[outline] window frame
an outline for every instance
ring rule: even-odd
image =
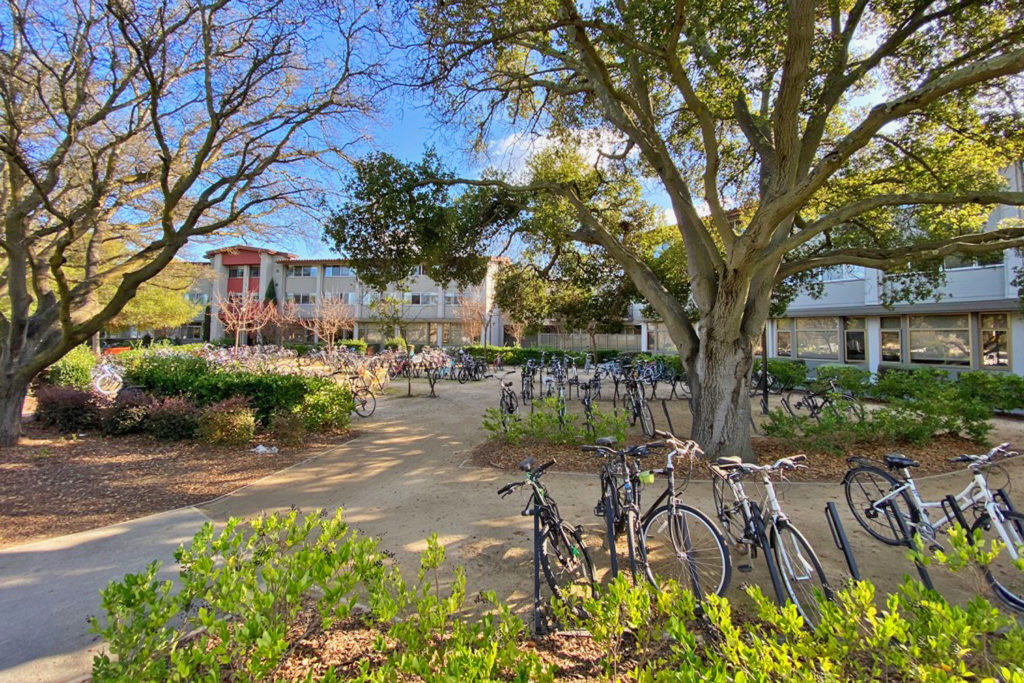
[[[230,279],[243,279],[245,276],[245,266],[228,266],[227,271],[227,277]],[[237,273],[239,274],[232,274]]]
[[[907,359],[910,364],[922,366],[937,366],[961,369],[966,368],[972,368],[975,343],[970,313],[964,314],[928,314],[907,316]],[[953,333],[957,334],[965,332],[967,336],[967,349],[962,361],[958,361],[950,357],[948,353],[941,358],[933,362],[914,358],[915,335],[929,334],[937,336],[941,333]],[[963,318],[966,322],[966,327],[914,327],[914,320],[933,319],[937,318]],[[951,348],[947,342],[946,349]]]

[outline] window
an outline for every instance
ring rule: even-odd
[[[776,321],[776,355],[782,357],[792,357],[791,320],[787,318]]]
[[[186,300],[192,303],[205,305],[209,302],[209,297],[206,293],[194,292],[190,292],[185,294]]]
[[[444,300],[446,305],[460,305],[462,301],[464,295],[460,293],[450,292],[445,292],[444,296]]]
[[[412,268],[410,272],[410,277],[413,277],[423,275],[423,270],[424,270],[422,265],[417,265]]]
[[[249,266],[249,278],[258,278],[260,275],[260,266],[256,265],[254,266]]]
[[[911,363],[965,366],[969,366],[971,361],[971,350],[969,316],[965,314],[948,316],[909,316],[909,339],[910,359]]]
[[[342,297],[345,303],[349,305],[356,305],[357,301],[357,296],[356,292],[351,291],[349,292],[345,292]]]
[[[850,265],[839,265],[823,269],[819,273],[819,279],[823,282],[827,282],[853,280],[864,280],[865,269],[861,266]]]
[[[901,320],[897,317],[881,318],[881,360],[884,362],[893,362],[898,363],[902,361],[902,337]]]
[[[312,304],[316,303],[316,294],[291,294],[289,297],[292,303],[301,305]]]
[[[833,317],[817,317],[813,318],[796,318],[796,349],[798,357],[804,357],[830,359],[838,359],[838,346],[839,338],[838,319]]]
[[[329,265],[324,267],[324,277],[351,277],[355,276],[354,269],[348,266],[336,265]]]
[[[191,324],[185,325],[180,328],[182,339],[193,340],[198,340],[202,339],[202,325]]]
[[[382,297],[381,293],[374,291],[365,292],[362,297],[362,304],[368,306],[381,299]]]
[[[244,277],[244,267],[238,266],[233,267],[228,267],[228,278],[240,278]]]
[[[973,268],[994,265],[998,265],[1003,263],[1003,256],[1002,252],[997,251],[984,254],[969,255],[967,254],[953,254],[946,256],[943,260],[943,270],[951,270],[965,268]]]
[[[847,363],[854,363],[866,361],[865,339],[865,320],[862,318],[847,318],[844,324],[845,346],[845,359]]]
[[[1009,335],[1008,314],[980,314],[981,362],[983,368],[1009,368]]]
[[[453,340],[457,340],[461,342],[461,329],[458,324],[448,323],[443,323],[442,328],[442,344],[447,345],[453,343]]]
[[[316,277],[316,266],[288,266],[288,277]]]
[[[403,295],[403,300],[405,304],[420,305],[436,305],[438,301],[438,296],[436,293],[426,292],[405,292]]]

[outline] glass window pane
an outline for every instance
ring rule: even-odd
[[[796,319],[796,326],[797,330],[838,330],[838,318],[832,317],[813,317],[811,318],[800,318]]]
[[[845,328],[848,330],[865,330],[865,318],[847,318],[845,321]]]
[[[951,316],[911,316],[909,323],[911,329],[956,330],[967,330],[969,327],[969,315],[953,315]]]
[[[900,323],[900,318],[896,317],[886,317],[881,319],[881,329],[892,329],[899,330],[901,326]]]
[[[798,357],[838,358],[838,330],[823,331],[805,330],[797,332],[797,353]]]
[[[885,362],[901,362],[901,333],[898,331],[881,331],[881,359]]]
[[[915,363],[961,365],[970,365],[970,335],[968,330],[947,330],[912,330],[910,334],[910,360]]]
[[[857,362],[866,360],[865,347],[865,331],[853,330],[847,331],[845,336],[846,342],[846,360],[849,362]]]
[[[1004,330],[991,330],[982,332],[982,362],[985,367],[1009,367],[1009,354],[1008,333]]]
[[[980,317],[980,325],[983,330],[1004,330],[1008,329],[1007,318],[1007,314],[982,314]]]
[[[788,357],[792,355],[791,336],[791,331],[777,331],[776,351],[776,355]]]

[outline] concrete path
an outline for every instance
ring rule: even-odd
[[[480,425],[484,408],[494,403],[497,386],[492,382],[439,385],[440,398],[426,398],[426,383],[418,382],[411,399],[393,394],[381,402],[364,435],[332,450],[209,503],[93,531],[0,551],[0,682],[63,681],[87,675],[96,644],[87,632],[86,617],[99,612],[98,591],[110,580],[141,569],[152,559],[164,559],[166,574],[175,548],[208,519],[221,523],[231,516],[246,516],[298,507],[303,510],[344,508],[346,520],[363,533],[380,537],[383,548],[393,552],[408,576],[414,573],[426,538],[435,531],[447,548],[449,570],[457,563],[467,567],[467,591],[492,590],[516,609],[526,610],[532,585],[530,520],[519,516],[526,499],[516,495],[502,500],[495,493],[500,485],[519,478],[519,474],[464,465],[470,451],[484,438]],[[881,590],[892,590],[912,569],[902,549],[882,546],[860,530],[848,512],[839,483],[794,483],[783,488],[784,506],[821,555],[828,576],[845,577],[845,563],[833,544],[822,513],[826,500],[837,500],[864,577],[874,580]],[[600,574],[608,567],[607,551],[602,549],[601,524],[592,514],[598,495],[597,476],[550,472],[544,478],[565,519],[588,525],[588,539]],[[734,571],[730,596],[741,610],[746,602],[743,585],[770,586],[762,561],[734,556],[734,565],[749,564],[749,571]],[[688,502],[708,512],[713,509],[709,482],[692,481],[685,493]],[[961,599],[980,589],[974,576],[941,583],[947,595]],[[922,487],[928,496],[961,488],[962,475],[925,481]],[[1017,466],[1010,478],[1020,483],[1023,469]]]

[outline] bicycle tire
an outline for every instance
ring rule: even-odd
[[[811,417],[813,411],[807,407],[806,396],[804,392],[797,390],[793,390],[788,393],[782,401],[784,406],[791,416],[796,417]]]
[[[558,520],[558,528],[546,525],[540,546],[540,562],[546,580],[552,592],[562,600],[571,603],[580,601],[592,595],[596,583],[592,560],[579,530],[562,520]]]
[[[682,504],[665,505],[658,508],[649,515],[641,530],[646,561],[647,579],[657,587],[659,578],[674,579],[682,585],[689,585],[698,599],[711,593],[723,596],[731,580],[731,563],[726,543],[711,519],[695,508]]]
[[[93,388],[99,393],[105,396],[113,396],[119,391],[123,384],[122,379],[116,374],[112,372],[103,372],[95,377],[93,381]]]
[[[986,580],[996,595],[1004,602],[1018,611],[1024,611],[1024,572],[1016,567],[1008,549],[1004,547],[989,565],[983,568]],[[1019,549],[1024,548],[1024,514],[1014,511],[1002,510],[1004,517],[1004,529]],[[985,512],[971,527],[972,536],[976,531],[981,530],[985,550],[989,549],[991,541],[998,540],[1005,545],[1005,543],[995,527],[989,514]]]
[[[844,489],[847,502],[856,520],[870,535],[886,544],[895,546],[904,544],[905,540],[900,533],[898,522],[894,519],[891,507],[887,507],[882,511],[875,511],[873,507],[874,502],[889,494],[893,490],[903,484],[886,471],[873,466],[863,465],[848,470],[843,479]],[[908,521],[913,519],[912,511],[916,509],[906,490],[891,500],[902,499],[902,506],[897,502],[897,507]],[[879,481],[886,482],[884,487]]]
[[[643,433],[646,437],[654,437],[655,433],[653,416],[650,409],[649,404],[645,401],[641,401],[639,405],[640,418],[641,426]]]
[[[646,553],[642,543],[639,515],[635,508],[631,507],[626,511],[625,520],[625,526],[629,556],[630,569],[634,584],[647,580]]]
[[[626,393],[626,410],[630,426],[635,426],[637,421],[638,413],[633,395],[630,393]]]
[[[770,533],[770,542],[777,568],[789,601],[795,605],[809,628],[817,626],[821,618],[819,598],[831,600],[833,593],[822,566],[813,548],[801,532],[788,522],[781,522],[772,526]]]
[[[361,417],[366,418],[370,417],[374,413],[376,405],[376,401],[373,393],[366,388],[357,389],[354,395],[355,403],[354,411]]]

